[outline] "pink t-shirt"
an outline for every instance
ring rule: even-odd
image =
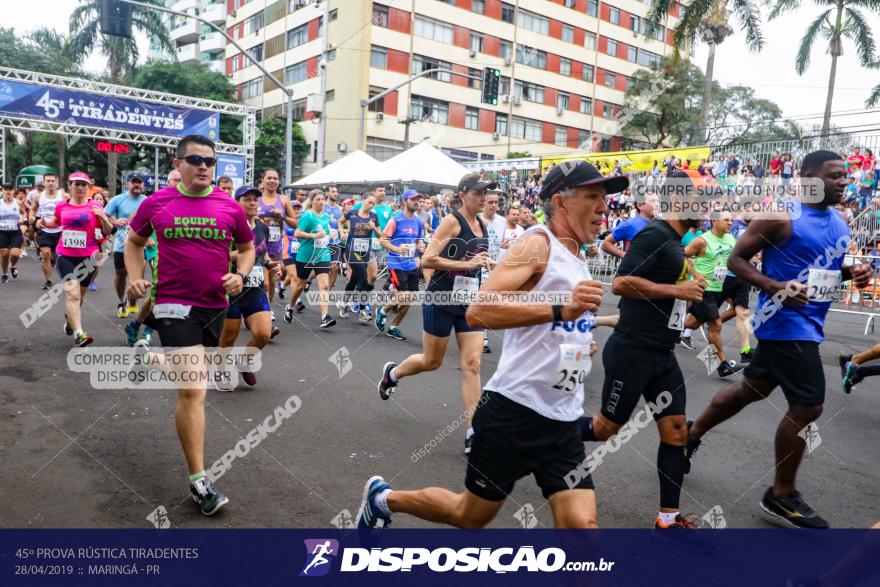
[[[211,309],[227,307],[228,303],[221,277],[230,271],[230,247],[232,242],[241,244],[253,241],[254,236],[248,225],[246,216],[238,203],[221,190],[215,189],[205,195],[187,195],[173,187],[166,187],[144,200],[131,220],[130,229],[145,238],[154,233],[157,242],[158,260],[154,282],[156,303],[182,304]]]
[[[71,257],[88,257],[98,249],[95,237],[95,228],[101,225],[93,210],[97,204],[88,200],[82,205],[75,205],[68,201],[61,201],[56,206],[54,212],[55,221],[60,224],[62,231],[56,250],[56,254]]]

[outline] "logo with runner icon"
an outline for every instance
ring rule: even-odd
[[[330,570],[332,561],[338,556],[339,542],[334,539],[304,539],[307,556],[306,563],[299,576],[308,576],[310,577],[326,575]]]

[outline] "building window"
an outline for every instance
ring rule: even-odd
[[[308,42],[308,34],[307,25],[305,24],[287,32],[287,48],[288,50],[296,47]]]
[[[264,44],[259,44],[259,45],[252,47],[250,51],[256,61],[263,61],[264,57]]]
[[[607,39],[607,51],[606,49],[607,54],[613,56],[617,57],[618,44],[616,40],[611,39]]]
[[[642,49],[637,49],[637,55],[635,61],[637,64],[647,67],[656,67],[660,64],[662,57],[658,54]]]
[[[483,46],[484,38],[482,34],[474,32],[470,32],[470,51],[477,53],[483,53]]]
[[[237,54],[231,58],[231,65],[232,63],[231,72],[235,72],[239,70],[239,55],[241,54]]]
[[[245,34],[255,33],[264,27],[265,23],[265,19],[264,12],[260,11],[249,18],[245,22]]]
[[[608,71],[605,71],[604,81],[604,85],[609,88],[614,89],[616,86],[616,73]]]
[[[585,97],[581,97],[579,111],[583,114],[591,114],[592,110],[592,99]]]
[[[596,17],[598,14],[598,4],[599,4],[598,0],[588,0],[587,3],[586,12],[589,16]]]
[[[541,122],[525,119],[513,118],[511,126],[511,136],[534,142],[542,142],[542,126]]]
[[[635,83],[631,77],[626,77],[625,80],[625,89],[628,93],[632,88]]]
[[[560,74],[566,76],[571,76],[571,70],[572,64],[571,59],[562,57],[560,59]]]
[[[574,28],[569,25],[563,24],[561,32],[561,39],[562,41],[571,43],[574,42]]]
[[[479,109],[471,107],[467,107],[465,115],[465,128],[471,130],[478,130],[479,122]]]
[[[567,144],[567,131],[565,127],[557,126],[555,132],[555,145],[565,147]]]
[[[415,35],[427,38],[450,45],[453,43],[453,27],[447,24],[420,16],[416,16],[415,19],[414,33]]]
[[[544,87],[539,85],[527,82],[516,81],[514,87],[514,96],[529,102],[544,103]]]
[[[578,133],[578,144],[580,149],[591,148],[586,144],[590,137],[588,131],[579,128]]]
[[[501,4],[501,20],[508,23],[513,24],[514,22],[515,9],[513,5],[503,2]]]
[[[417,96],[413,96],[411,100],[410,114],[412,118],[416,118],[424,122],[431,122],[437,124],[448,125],[448,112],[449,106],[448,102]]]
[[[609,7],[609,23],[618,25],[620,21],[620,9],[613,7]]]
[[[522,10],[520,10],[519,13],[518,23],[520,27],[537,33],[547,35],[549,32],[549,20],[542,16]]]
[[[516,53],[516,62],[520,64],[526,65],[540,69],[546,69],[547,65],[547,52],[523,45],[518,45]]]
[[[612,104],[606,103],[602,103],[602,116],[609,119],[613,118],[614,112],[614,108]]]
[[[301,100],[294,101],[292,110],[293,116],[293,121],[300,121],[304,119],[306,106],[306,99],[299,99]]]
[[[384,105],[384,97],[369,104],[368,108],[370,112],[376,113],[380,112],[384,113],[385,106]],[[370,87],[369,92],[369,98],[371,99],[386,90],[380,88]]]
[[[594,66],[589,64],[583,64],[582,79],[588,82],[594,82]]]
[[[502,40],[499,43],[499,53],[502,58],[507,59],[512,58],[512,43],[508,41]]]
[[[483,71],[476,69],[472,68],[468,68],[468,73],[467,84],[469,88],[480,90],[482,85],[482,79]]]
[[[568,93],[559,92],[557,96],[557,104],[556,102],[557,109],[568,110],[569,106],[569,101],[570,97]]]
[[[564,0],[564,6],[568,8],[575,8],[576,4],[576,0]]]
[[[495,129],[495,133],[503,136],[507,135],[508,129],[508,122],[507,115],[503,114],[496,114]]]
[[[510,95],[510,78],[506,76],[501,76],[499,80],[499,95]]]
[[[263,94],[263,78],[262,77],[246,82],[242,86],[242,99],[248,99],[257,97]]]
[[[636,48],[632,46],[628,46],[627,49],[627,60],[634,63],[637,61],[637,50]]]
[[[370,63],[371,67],[382,69],[387,69],[387,53],[386,49],[379,47],[372,46],[371,50]]]
[[[585,47],[590,50],[595,50],[597,43],[597,37],[595,33],[590,32],[586,32],[585,37]]]
[[[289,85],[301,82],[307,80],[307,63],[304,61],[297,64],[287,67],[284,72],[284,81],[285,85]]]
[[[471,10],[478,14],[485,14],[485,0],[472,0],[471,5]]]
[[[412,68],[411,73],[414,75],[430,69],[440,68],[448,70],[451,72],[437,72],[426,75],[425,78],[433,79],[449,83],[452,79],[451,70],[452,68],[450,63],[437,60],[423,56],[417,55],[413,55]]]
[[[372,24],[380,27],[387,28],[388,26],[388,7],[380,4],[373,3]]]
[[[292,13],[299,9],[303,8],[308,4],[308,0],[290,0],[289,7],[289,12]]]

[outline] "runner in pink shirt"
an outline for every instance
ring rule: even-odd
[[[41,228],[54,228],[61,227],[61,235],[56,248],[57,259],[56,268],[63,283],[69,281],[78,281],[80,287],[65,284],[66,302],[66,310],[64,330],[66,334],[75,336],[74,342],[76,346],[84,347],[92,343],[94,339],[82,329],[81,313],[80,308],[83,302],[89,285],[97,269],[97,251],[96,230],[100,229],[107,235],[112,229],[109,219],[100,205],[87,199],[87,192],[90,185],[90,177],[82,172],[74,172],[69,177],[69,186],[70,200],[57,203],[53,217],[40,219],[36,225]]]

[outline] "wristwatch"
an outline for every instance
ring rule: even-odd
[[[243,285],[247,280],[247,275],[241,272],[237,272],[236,274],[241,277]]]

